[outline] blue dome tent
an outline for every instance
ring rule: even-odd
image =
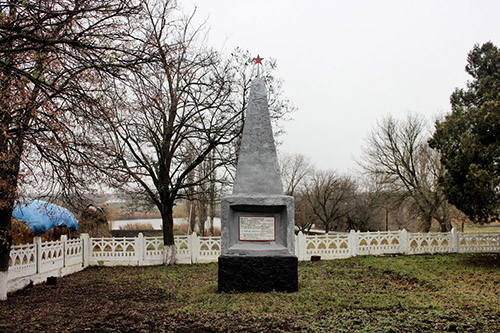
[[[39,235],[55,227],[63,226],[74,229],[76,232],[78,229],[78,222],[75,216],[66,208],[40,200],[24,199],[20,199],[15,205],[12,215],[16,219],[21,221],[31,228],[35,235]]]

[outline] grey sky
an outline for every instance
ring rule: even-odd
[[[299,109],[285,125],[286,133],[281,139],[283,143],[280,150],[292,153],[302,153],[310,157],[317,168],[337,170],[342,173],[350,173],[356,166],[354,159],[359,159],[364,140],[377,121],[390,114],[402,118],[409,112],[421,114],[431,120],[449,111],[449,97],[455,87],[464,87],[468,78],[464,70],[467,54],[475,44],[490,41],[500,46],[500,1],[428,0],[357,1],[215,0],[190,0],[181,2],[186,12],[197,6],[198,21],[208,18],[210,30],[208,44],[227,54],[238,46],[261,56],[276,58],[278,62],[278,73],[285,81],[285,93]]]

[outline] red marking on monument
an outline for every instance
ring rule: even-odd
[[[257,57],[252,60],[256,63],[254,64],[261,64],[262,66],[262,60],[265,58],[260,58],[260,55],[257,56]]]

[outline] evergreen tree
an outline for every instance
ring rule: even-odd
[[[468,216],[473,221],[479,223],[488,223],[498,219],[500,196],[500,49],[490,42],[480,45],[475,45],[469,54],[466,72],[471,75],[473,79],[467,83],[467,89],[456,89],[450,97],[452,112],[446,116],[444,120],[436,122],[436,131],[429,142],[430,146],[441,153],[441,161],[446,169],[445,175],[441,178],[440,183],[449,201]]]

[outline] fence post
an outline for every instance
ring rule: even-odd
[[[498,234],[497,244],[498,248],[498,252],[500,253],[500,231]]]
[[[144,264],[145,254],[145,241],[143,233],[141,232],[135,240],[135,252],[138,264],[136,265],[140,266]]]
[[[357,254],[358,240],[359,231],[356,232],[355,230],[350,230],[349,236],[348,239],[350,256],[354,258]]]
[[[196,263],[200,254],[200,242],[196,232],[194,232],[189,236],[188,237],[188,244],[191,256],[191,263]]]
[[[409,235],[405,228],[399,231],[400,252],[406,255],[407,254],[409,253]]]
[[[450,253],[459,253],[459,248],[460,244],[459,237],[460,236],[456,228],[452,228],[450,232],[450,240],[451,238],[450,245]]]
[[[39,237],[34,237],[34,241],[36,252],[36,273],[40,274],[41,273],[42,255],[41,242],[41,238]]]
[[[498,251],[500,254],[500,232],[498,233],[497,242]]]
[[[88,267],[90,262],[91,246],[91,240],[88,233],[82,233],[80,237],[82,242],[82,265],[84,268]]]
[[[306,253],[307,247],[307,242],[306,235],[301,231],[300,230],[297,236],[297,245],[298,251],[297,249],[298,260],[301,261],[306,260],[307,252]]]
[[[62,268],[68,267],[67,266],[67,262],[66,264],[67,258],[66,259],[67,241],[67,235],[61,235],[61,240],[60,238],[62,245],[63,252],[62,250],[63,259]]]

